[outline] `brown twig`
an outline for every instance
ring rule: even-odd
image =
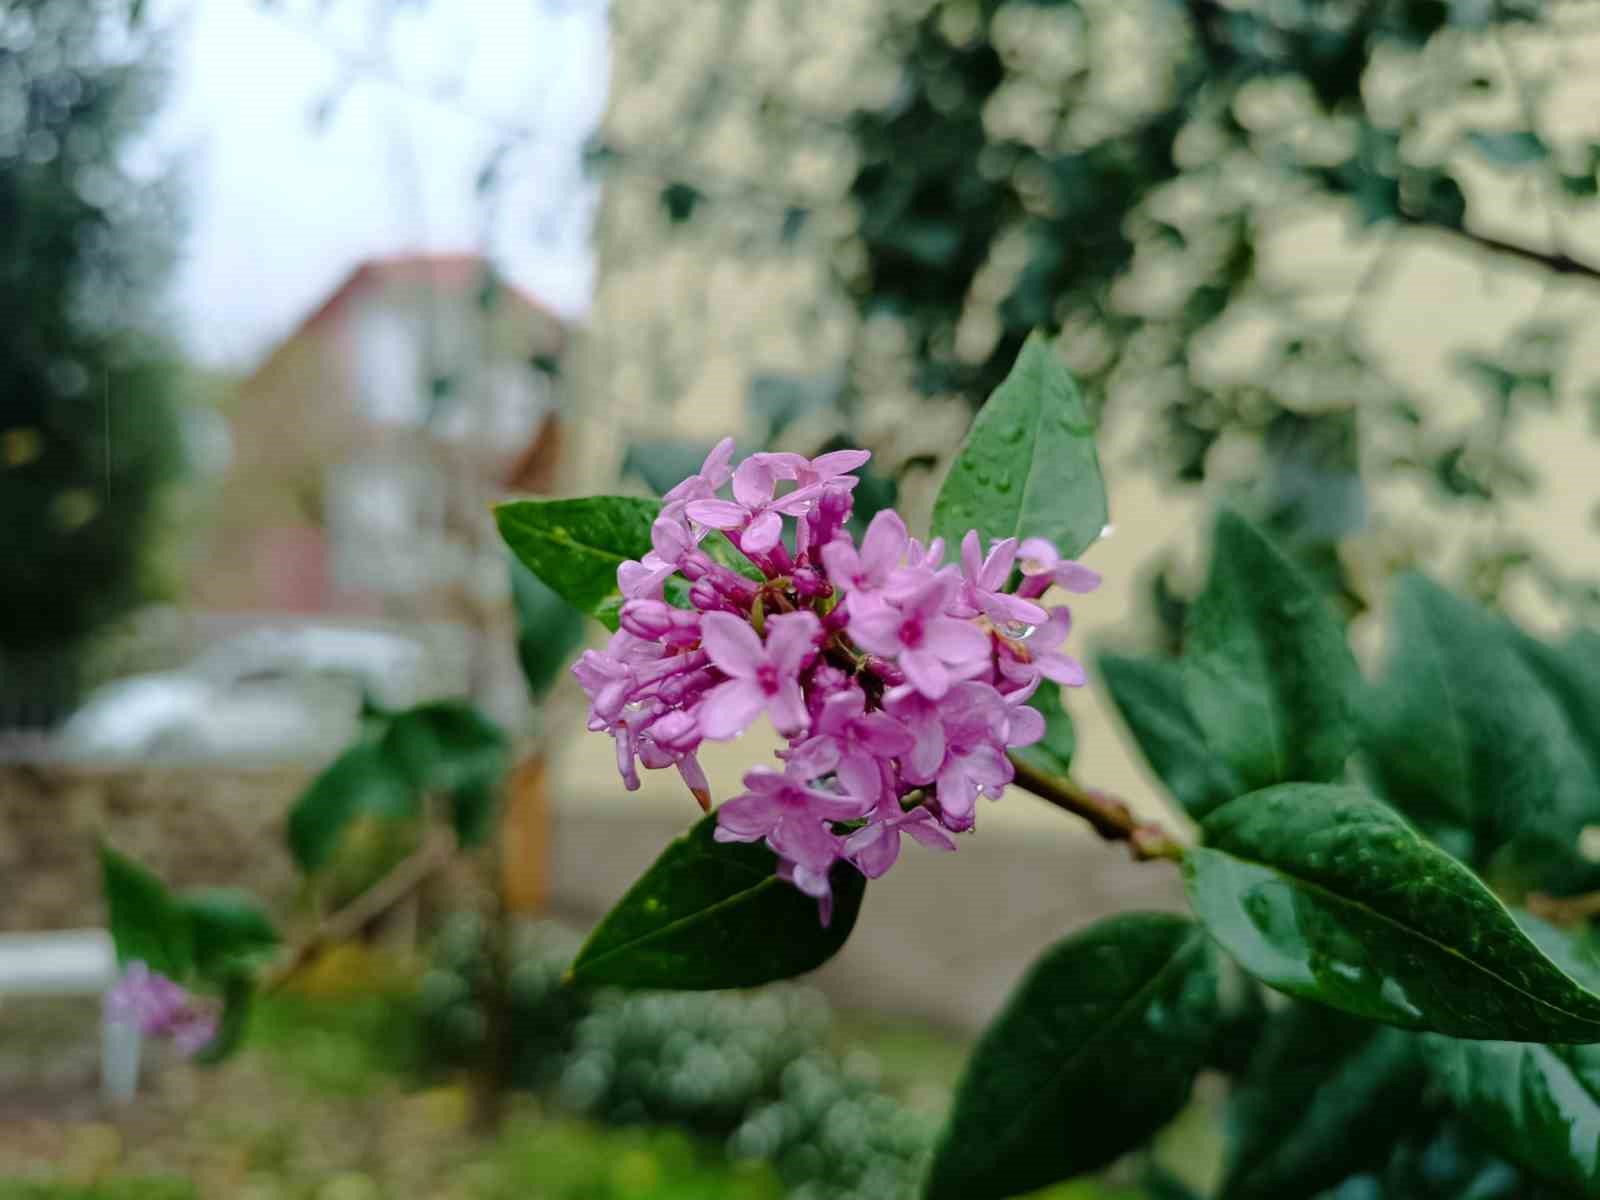
[[[1573,925],[1600,915],[1600,892],[1592,892],[1566,897],[1557,897],[1542,893],[1531,893],[1525,899],[1524,904],[1527,910],[1534,915],[1557,925]]]
[[[1015,783],[1049,803],[1088,822],[1097,834],[1107,841],[1127,843],[1132,857],[1139,862],[1157,859],[1181,861],[1185,852],[1184,844],[1160,823],[1139,820],[1125,802],[1108,794],[1079,786],[1070,779],[1041,772],[1014,758]]]
[[[263,985],[264,991],[274,991],[281,987],[323,947],[351,939],[369,924],[401,902],[452,859],[457,848],[454,836],[445,830],[427,836],[419,848],[392,868],[385,876],[350,903],[328,916],[270,972]]]

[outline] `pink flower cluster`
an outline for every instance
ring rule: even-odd
[[[104,1004],[107,1020],[133,1026],[146,1036],[169,1036],[180,1053],[191,1056],[216,1039],[217,1021],[214,1012],[200,1006],[187,990],[167,977],[149,969],[145,963],[137,961],[129,964],[117,982],[106,994]]]
[[[589,728],[613,734],[621,776],[630,790],[639,786],[637,767],[676,767],[704,809],[710,806],[709,786],[695,754],[702,741],[733,739],[764,714],[786,740],[781,769],[755,768],[744,776],[745,792],[718,807],[716,837],[723,841],[765,841],[779,857],[781,876],[818,900],[825,925],[831,911],[830,871],[842,859],[874,879],[895,863],[903,835],[939,850],[955,849],[951,834],[972,828],[979,794],[996,797],[1014,774],[1005,751],[1040,739],[1045,722],[1027,702],[1043,680],[1079,687],[1084,670],[1061,649],[1071,624],[1069,609],[1039,603],[1052,584],[1078,593],[1096,588],[1100,578],[1041,539],[995,541],[985,554],[977,531],[966,533],[957,563],[945,564],[942,540],[921,544],[891,509],[875,515],[858,546],[846,528],[865,451],[840,451],[812,459],[789,453],[755,453],[734,468],[732,438],[714,448],[699,472],[668,492],[646,556],[619,568],[620,628],[603,651],[587,651],[573,669],[591,701]]]

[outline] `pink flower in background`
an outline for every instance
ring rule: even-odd
[[[913,540],[898,513],[876,513],[858,543],[848,530],[863,451],[840,451],[810,459],[791,453],[762,453],[733,465],[733,441],[724,439],[695,474],[668,493],[645,556],[619,568],[620,628],[603,650],[586,651],[573,670],[590,701],[589,726],[615,737],[619,772],[630,788],[639,786],[638,769],[676,768],[703,808],[712,800],[697,754],[702,740],[731,740],[766,714],[787,744],[777,751],[783,768],[747,771],[742,792],[716,809],[718,841],[764,843],[775,853],[777,875],[817,901],[822,922],[830,920],[835,871],[852,869],[874,879],[894,866],[906,837],[938,852],[956,848],[953,834],[973,828],[979,795],[997,796],[1014,775],[1006,752],[1041,739],[1046,722],[1029,700],[1040,686],[1080,686],[1085,673],[1063,647],[1072,625],[1068,608],[1037,603],[1051,585],[1081,593],[1099,584],[1098,574],[1061,556],[1042,538],[994,540],[986,552],[976,530],[962,538],[960,565],[943,565],[945,543]],[[755,570],[745,575],[700,545],[711,529],[722,530]]]
[[[129,964],[104,998],[106,1020],[132,1026],[146,1037],[168,1037],[182,1055],[191,1056],[215,1040],[218,1025],[215,1013],[202,1005],[185,989],[165,976],[151,970],[141,960]]]

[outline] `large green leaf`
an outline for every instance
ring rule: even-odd
[[[753,986],[798,975],[822,964],[842,947],[856,922],[866,882],[855,868],[841,862],[832,873],[834,904],[830,925],[820,925],[817,902],[776,877],[777,857],[762,844],[715,842],[715,813],[672,842],[595,929],[572,964],[570,975],[579,984],[700,990]]]
[[[1565,1042],[1600,1041],[1600,998],[1569,977],[1519,927],[1506,908],[1470,871],[1412,829],[1387,806],[1360,791],[1331,785],[1281,785],[1239,798],[1213,812],[1202,824],[1206,845],[1189,851],[1183,871],[1192,907],[1213,937],[1251,973],[1281,991],[1389,1024],[1463,1037]]]
[[[1061,702],[1060,688],[1052,682],[1044,681],[1028,702],[1045,718],[1046,730],[1042,739],[1032,745],[1011,751],[1011,757],[1046,775],[1062,777],[1067,775],[1075,749],[1075,730],[1070,716]]]
[[[1400,580],[1393,603],[1392,646],[1385,669],[1363,708],[1363,738],[1367,758],[1384,797],[1446,845],[1482,865],[1514,840],[1525,844],[1518,856],[1529,863],[1540,854],[1575,855],[1577,835],[1595,802],[1593,777],[1557,701],[1519,654],[1502,624],[1418,574]]]
[[[1351,704],[1357,677],[1354,660],[1330,608],[1303,574],[1257,528],[1230,510],[1218,514],[1209,580],[1190,612],[1184,659],[1188,706],[1214,755],[1233,770],[1244,791],[1290,781],[1325,781],[1339,777],[1354,740]]]
[[[578,499],[535,499],[504,502],[494,509],[502,538],[525,566],[546,585],[581,612],[599,619],[608,629],[616,630],[621,600],[616,571],[626,561],[640,559],[652,549],[650,530],[661,506],[657,500],[616,496],[597,496]]]
[[[1094,440],[1095,429],[1075,381],[1044,335],[1035,332],[1024,345],[1011,372],[975,417],[973,425],[936,498],[931,531],[956,547],[970,528],[991,539],[1038,536],[1051,540],[1063,556],[1075,557],[1099,535],[1107,521],[1107,503]]]
[[[271,959],[279,943],[279,937],[258,901],[249,893],[234,889],[216,888],[186,892],[177,898],[177,904],[186,915],[192,932],[194,971],[203,979],[219,983],[240,974],[248,975]]]
[[[529,691],[535,699],[542,698],[556,681],[568,659],[582,643],[584,630],[582,614],[541,580],[514,555],[509,555],[509,570],[518,630],[517,639],[518,657]]]
[[[1318,1005],[1299,1004],[1275,1015],[1245,1074],[1229,1095],[1230,1150],[1223,1194],[1228,1200],[1277,1200],[1281,1197],[1313,1196],[1359,1169],[1383,1165],[1396,1138],[1419,1118],[1425,1075],[1419,1038],[1415,1034],[1353,1018]]]
[[[314,779],[288,815],[287,836],[289,846],[301,870],[311,871],[325,864],[335,851],[347,827],[360,816],[401,817],[414,816],[419,810],[419,797],[408,776],[392,756],[384,752],[383,741],[362,741],[350,748]]]
[[[1230,769],[1213,755],[1198,724],[1188,706],[1182,665],[1177,662],[1102,654],[1097,662],[1110,696],[1151,767],[1179,804],[1197,820],[1243,791]]]
[[[1428,1037],[1427,1066],[1442,1090],[1492,1145],[1535,1174],[1576,1189],[1578,1194],[1600,1198],[1600,1045],[1548,1045],[1508,1041],[1475,1041]],[[1600,985],[1600,964],[1559,930],[1520,912],[1518,922],[1540,947],[1569,974],[1592,988]]]
[[[1182,1108],[1211,1038],[1217,1015],[1216,979],[1206,938],[1191,921],[1171,914],[1125,913],[1097,923],[1047,949],[1023,978],[972,1053],[935,1155],[924,1194],[927,1200],[982,1200],[1015,1195],[1100,1167],[1144,1142]]]
[[[119,963],[143,962],[148,968],[177,981],[187,977],[195,961],[194,934],[188,913],[177,903],[163,882],[145,867],[104,844],[100,850],[103,884],[108,913],[108,924]]]

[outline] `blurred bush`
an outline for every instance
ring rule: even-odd
[[[544,1094],[562,1109],[617,1125],[667,1125],[720,1141],[732,1161],[759,1160],[771,1163],[793,1196],[811,1200],[886,1200],[914,1193],[937,1123],[909,1109],[881,1088],[874,1060],[858,1053],[841,1060],[829,1047],[834,1022],[825,999],[811,989],[783,986],[753,992],[582,994],[561,985],[561,976],[577,948],[577,940],[551,925],[522,926],[514,938],[511,978],[513,1083]],[[452,920],[438,938],[433,966],[422,981],[418,995],[423,1060],[437,1069],[468,1067],[482,1048],[486,1023],[480,1002],[490,974],[481,920],[465,914]]]

